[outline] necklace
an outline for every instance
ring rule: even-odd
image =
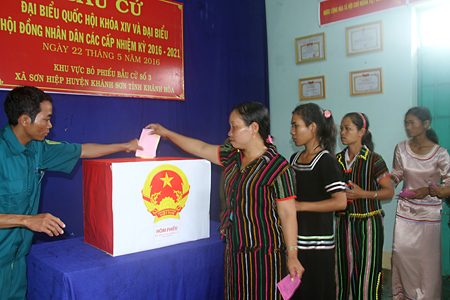
[[[267,149],[267,147],[265,147],[259,151],[255,156],[255,158],[259,156],[261,153]]]
[[[265,145],[263,149],[262,149],[257,153],[255,154],[257,155],[251,156],[255,158],[259,156],[263,151],[267,150],[267,148]],[[244,153],[245,155],[245,152]]]
[[[420,148],[418,149],[422,148],[422,145],[420,143],[416,142],[413,140],[412,139],[410,145],[413,147]]]
[[[259,151],[256,155],[257,158],[261,153],[267,149],[267,147],[265,147]]]
[[[254,157],[252,160],[252,161],[254,160],[259,157],[259,156],[263,151],[267,150],[267,147],[266,146],[258,152]],[[241,166],[241,172],[245,172],[243,171],[248,167],[251,162],[251,161],[249,162],[244,166]],[[245,151],[244,154],[245,156]]]

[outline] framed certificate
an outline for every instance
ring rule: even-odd
[[[346,27],[346,38],[347,56],[352,55],[358,54],[378,51],[382,51],[383,49],[382,24],[382,20],[350,27]]]
[[[299,89],[300,101],[309,100],[322,99],[326,98],[325,80],[325,76],[320,76],[318,77],[311,77],[307,78],[299,79]]]
[[[296,64],[302,63],[320,60],[325,60],[326,58],[325,37],[325,33],[318,33],[320,34],[311,35],[303,37],[297,38],[295,39],[296,51]]]
[[[358,71],[350,72],[350,92],[351,96],[363,95],[381,93],[383,92],[383,87],[382,68],[373,68],[375,69],[370,69]]]

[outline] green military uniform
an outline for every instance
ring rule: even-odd
[[[39,141],[31,141],[25,147],[18,141],[9,124],[6,124],[0,132],[0,214],[9,214],[36,215],[38,210],[41,184],[40,183],[45,171],[49,170],[70,173],[81,155],[81,145],[63,142]],[[26,268],[25,256],[29,253],[33,235],[32,231],[24,227],[0,228],[0,299],[25,299],[27,289]]]

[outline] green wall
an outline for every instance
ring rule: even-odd
[[[268,44],[270,104],[272,131],[278,149],[286,158],[299,149],[292,142],[290,134],[290,119],[292,111],[299,103],[298,79],[322,75],[326,76],[326,99],[312,101],[331,111],[338,125],[346,112],[357,111],[367,114],[370,121],[370,127],[375,145],[375,151],[383,156],[391,171],[394,147],[399,142],[407,138],[403,126],[404,113],[411,107],[417,105],[417,68],[415,38],[412,32],[416,32],[415,25],[415,7],[411,6],[403,7],[322,26],[318,26],[318,1],[279,0],[266,0]],[[351,26],[377,21],[382,19],[384,50],[380,52],[346,56],[345,28]],[[350,96],[349,72],[382,66],[384,90],[382,94],[359,96]],[[325,32],[326,40],[326,60],[296,65],[295,50],[295,38],[315,34]],[[385,224],[385,242],[384,251],[391,252],[396,205],[396,199],[382,201],[386,213]],[[338,151],[342,150],[343,146],[338,139]],[[395,192],[399,192],[401,185]]]

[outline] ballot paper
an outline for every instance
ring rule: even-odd
[[[135,156],[137,157],[146,158],[154,158],[156,155],[156,151],[160,138],[160,136],[155,134],[148,134],[154,130],[152,129],[146,129],[144,128],[141,133],[141,135],[139,141],[139,146],[143,147],[143,150],[136,150]]]
[[[411,191],[410,191],[407,189],[406,189],[397,195],[395,196],[400,197],[409,198],[415,195],[415,193]]]
[[[280,282],[277,283],[277,286],[284,300],[289,300],[293,295],[296,290],[299,286],[301,282],[301,281],[296,273],[296,275],[293,281],[291,281],[289,273],[287,276],[283,278]]]

